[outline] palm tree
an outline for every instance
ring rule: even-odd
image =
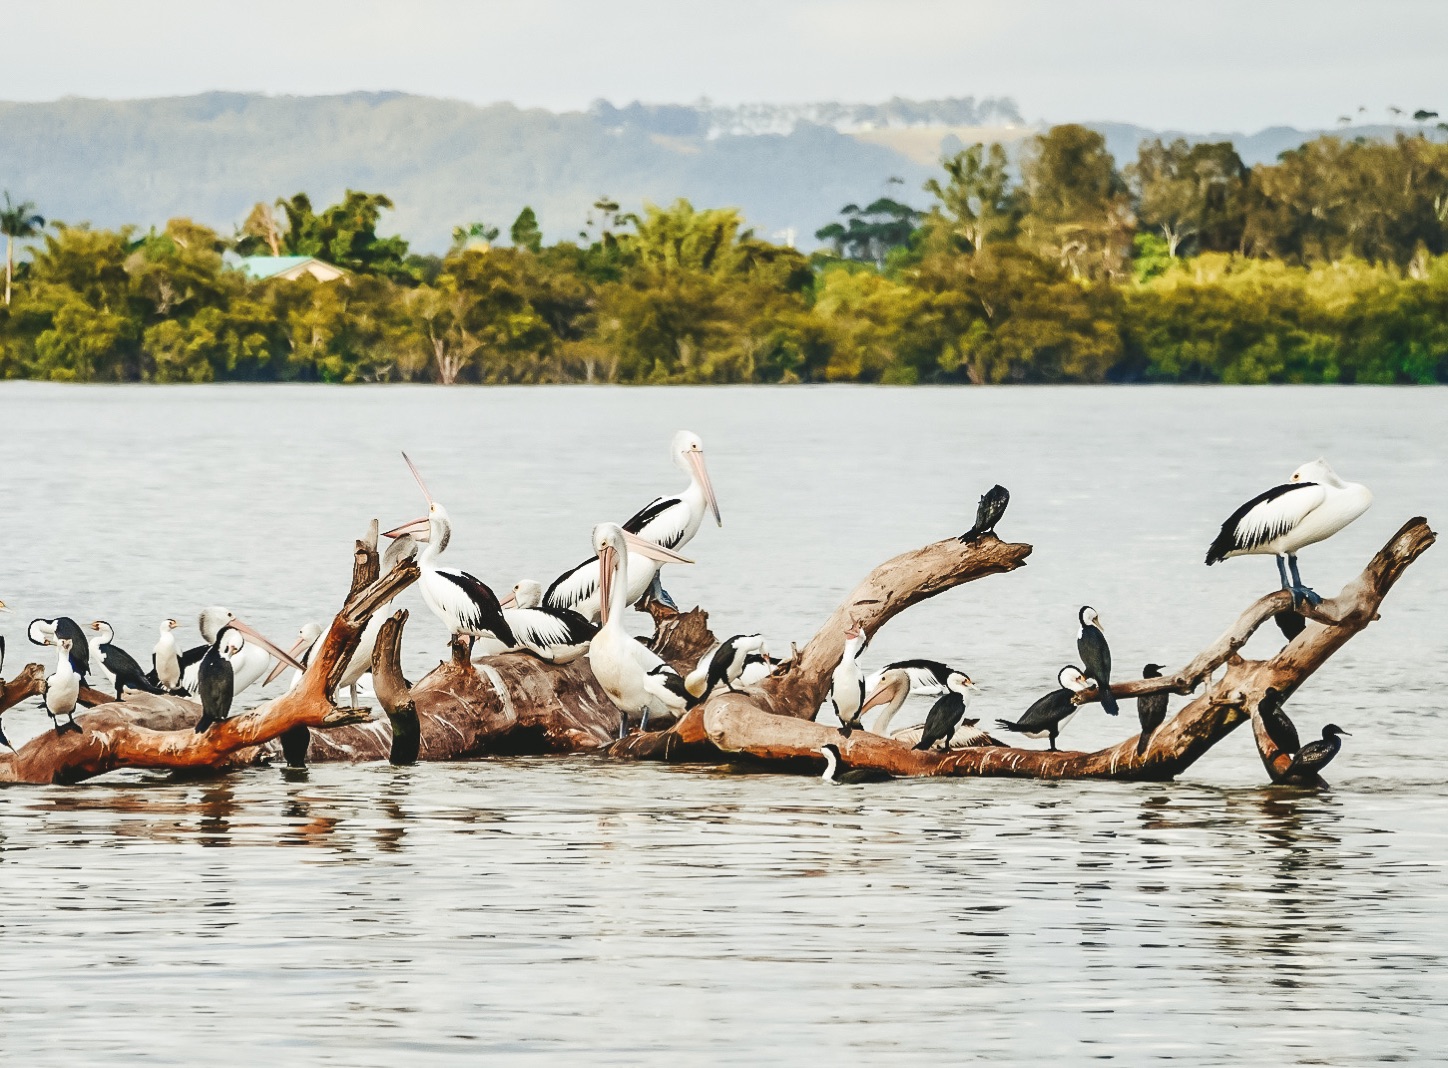
[[[11,302],[13,270],[13,245],[16,238],[24,239],[36,236],[45,225],[45,219],[34,212],[35,205],[31,202],[12,203],[10,195],[7,190],[4,194],[4,208],[0,210],[0,232],[5,235],[7,248],[4,302],[8,306]]]

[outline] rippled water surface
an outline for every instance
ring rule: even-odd
[[[917,781],[834,789],[809,778],[571,759],[259,770],[196,783],[131,773],[75,787],[0,790],[0,1048],[31,1063],[120,1061],[376,1065],[470,1059],[654,1062],[1147,1061],[1332,1064],[1439,1063],[1448,1040],[1448,786],[1443,692],[1448,688],[1448,565],[1439,546],[1408,571],[1377,622],[1316,675],[1289,707],[1306,735],[1330,720],[1353,732],[1322,793],[1267,788],[1249,736],[1238,731],[1173,784]],[[38,614],[109,619],[132,652],[148,653],[157,621],[221,602],[277,638],[334,611],[347,587],[351,541],[374,515],[391,525],[421,514],[422,500],[396,453],[408,448],[457,525],[448,557],[499,586],[552,575],[588,554],[588,529],[682,483],[664,455],[669,433],[685,425],[703,435],[725,519],[689,546],[697,565],[665,571],[675,598],[711,608],[716,632],[763,629],[778,647],[801,640],[874,562],[969,526],[977,495],[996,480],[1014,492],[1001,535],[1035,545],[1028,568],[954,591],[895,620],[866,654],[871,663],[924,654],[962,662],[982,686],[972,716],[1018,713],[1074,654],[1075,607],[1100,609],[1121,670],[1187,659],[1276,578],[1270,559],[1200,563],[1218,522],[1240,502],[1320,453],[1377,495],[1364,519],[1301,557],[1305,580],[1332,593],[1411,515],[1445,515],[1448,393],[1440,389],[636,390],[551,389],[63,388],[0,384],[1,593],[8,674],[27,658],[24,622]],[[1068,726],[1063,746],[1097,748],[1131,731],[1132,708],[1118,721],[1086,711]],[[423,608],[407,634],[410,671],[435,663],[445,636]],[[46,723],[33,702],[5,714],[5,731],[18,742]]]

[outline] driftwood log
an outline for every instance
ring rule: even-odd
[[[774,675],[739,693],[720,692],[668,727],[614,741],[619,715],[592,677],[585,658],[561,667],[519,652],[473,662],[462,644],[421,680],[409,684],[400,669],[400,648],[407,612],[385,621],[374,651],[372,678],[385,720],[333,705],[334,684],[370,617],[416,577],[415,566],[404,562],[379,579],[375,535],[358,544],[351,592],[296,690],[197,736],[190,728],[200,711],[192,701],[136,695],[80,715],[83,735],[47,733],[0,760],[0,781],[73,782],[119,767],[226,769],[285,754],[289,761],[440,760],[495,754],[603,751],[618,759],[728,761],[796,770],[820,767],[819,745],[834,742],[849,766],[878,768],[899,775],[1000,775],[1047,778],[1167,779],[1179,774],[1240,724],[1253,719],[1260,756],[1273,782],[1284,782],[1291,755],[1277,752],[1255,712],[1269,686],[1288,696],[1348,640],[1376,618],[1380,603],[1403,572],[1436,538],[1422,518],[1409,521],[1338,595],[1309,610],[1305,630],[1267,660],[1245,660],[1239,651],[1264,622],[1291,606],[1286,592],[1273,592],[1253,604],[1214,642],[1181,668],[1160,678],[1117,682],[1111,690],[1122,698],[1163,691],[1199,695],[1156,731],[1143,755],[1137,756],[1135,736],[1097,753],[1055,752],[994,744],[943,753],[918,752],[890,739],[857,730],[846,740],[831,726],[811,722],[827,693],[849,623],[857,622],[872,636],[894,616],[927,598],[984,577],[1023,567],[1032,547],[985,535],[965,542],[951,538],[899,556],[875,569],[806,645]],[[715,643],[703,612],[674,613],[649,605],[657,627],[650,645],[675,667],[686,671]],[[40,691],[42,671],[32,664],[0,691],[0,710]]]
[[[336,708],[332,698],[337,682],[372,615],[415,580],[418,568],[408,560],[395,565],[387,575],[380,576],[374,525],[370,538],[357,542],[352,585],[346,601],[317,647],[298,687],[251,711],[238,714],[198,735],[193,728],[200,714],[199,706],[179,699],[147,697],[141,700],[106,703],[76,717],[82,733],[46,731],[11,753],[0,755],[0,781],[39,783],[75,783],[121,767],[160,769],[221,769],[253,761],[256,748],[300,729],[323,728],[366,718],[366,710]]]

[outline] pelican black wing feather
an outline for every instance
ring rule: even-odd
[[[640,534],[645,527],[662,513],[668,509],[680,503],[680,498],[676,497],[656,499],[632,516],[622,525],[622,529],[632,534]]]
[[[1271,541],[1285,533],[1289,526],[1280,523],[1244,526],[1243,520],[1255,509],[1290,493],[1314,487],[1318,484],[1309,482],[1283,483],[1265,491],[1243,504],[1227,518],[1205,556],[1208,566],[1225,559],[1229,553],[1252,549]]]
[[[473,607],[470,619],[464,621],[473,627],[490,632],[496,639],[510,647],[518,645],[497,598],[489,587],[474,575],[463,571],[439,570],[439,574],[463,590]]]

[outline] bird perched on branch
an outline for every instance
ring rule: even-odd
[[[239,619],[229,609],[213,606],[202,611],[199,622],[200,629],[210,642],[197,665],[196,676],[196,692],[201,701],[203,713],[196,727],[196,733],[202,733],[212,725],[228,718],[235,695],[244,689],[238,682],[236,663],[245,650],[252,649],[264,668],[267,660],[272,656],[298,670],[304,670],[303,664]]]
[[[1017,721],[997,720],[999,727],[1033,738],[1049,737],[1050,750],[1056,750],[1056,740],[1060,731],[1079,709],[1073,699],[1075,695],[1090,689],[1093,685],[1075,665],[1067,665],[1058,674],[1059,688],[1037,699]]]
[[[835,784],[859,784],[886,781],[893,777],[883,769],[867,768],[859,768],[847,769],[843,767],[842,755],[837,745],[829,743],[819,747],[826,760],[826,766],[822,777],[823,781]]]
[[[1078,617],[1080,625],[1077,639],[1078,653],[1082,660],[1085,674],[1096,683],[1100,703],[1107,714],[1115,716],[1120,712],[1117,700],[1110,690],[1111,654],[1100,619],[1095,609],[1089,606],[1084,606],[1079,610]]]
[[[686,678],[686,685],[691,695],[703,701],[722,682],[730,692],[735,692],[735,685],[741,678],[752,657],[760,657],[765,664],[772,664],[764,637],[759,634],[733,635],[699,661],[696,667]]]
[[[918,750],[928,750],[938,747],[948,747],[963,717],[974,684],[967,676],[959,688],[953,689],[940,697],[931,708],[925,721],[919,741],[913,747]]]
[[[890,664],[866,679],[867,698],[860,715],[882,705],[884,709],[876,718],[871,727],[873,733],[886,735],[894,718],[911,695],[941,696],[955,693],[968,700],[975,685],[964,671],[937,661],[922,659],[911,659]]]
[[[1148,747],[1152,734],[1164,721],[1168,708],[1169,696],[1166,691],[1143,695],[1137,698],[1137,707],[1141,729],[1137,747],[1138,756],[1143,755]],[[1162,665],[1148,662],[1143,669],[1143,679],[1161,678]]]
[[[1205,557],[1208,566],[1225,559],[1245,555],[1275,555],[1282,587],[1291,593],[1294,608],[1305,602],[1316,607],[1322,598],[1301,582],[1295,553],[1307,546],[1325,540],[1359,518],[1372,505],[1372,495],[1365,485],[1343,481],[1322,458],[1300,466],[1285,483],[1267,490],[1240,506],[1223,524]]]
[[[174,693],[180,689],[182,678],[182,667],[180,661],[180,655],[173,633],[179,626],[178,620],[169,618],[162,621],[159,627],[159,638],[153,649],[153,668],[148,678],[169,692]]]
[[[1282,708],[1284,697],[1280,691],[1273,687],[1267,687],[1258,705],[1258,713],[1268,736],[1279,751],[1290,756],[1297,753],[1301,745],[1298,732],[1294,724]]]
[[[1006,488],[997,483],[979,499],[975,524],[970,530],[957,539],[963,543],[971,543],[986,535],[994,535],[996,526],[1009,504],[1010,494]]]
[[[846,631],[844,648],[841,660],[832,674],[832,684],[830,694],[831,705],[840,722],[840,733],[847,737],[859,725],[865,701],[865,676],[858,662],[858,658],[868,641],[863,628],[858,622],[852,621]]]
[[[44,679],[43,702],[57,735],[70,731],[83,734],[82,728],[73,720],[78,702],[82,679],[75,667],[73,659],[74,646],[71,639],[62,637],[54,639],[52,643],[57,649],[57,662],[55,671]],[[68,718],[64,725],[59,722],[60,715]]]
[[[85,632],[73,618],[63,616],[52,619],[37,618],[31,621],[27,632],[30,641],[37,645],[55,645],[58,639],[70,640],[70,661],[83,686],[89,673],[89,646]]]
[[[88,625],[94,633],[91,643],[91,660],[100,663],[103,671],[115,685],[117,701],[121,700],[124,688],[152,694],[160,694],[161,688],[150,681],[132,656],[114,642],[114,630],[107,621],[97,620]]]
[[[1349,732],[1344,731],[1335,724],[1327,724],[1322,730],[1322,739],[1305,744],[1296,754],[1286,772],[1286,776],[1317,774],[1336,757],[1342,746],[1340,736],[1350,736]]]

